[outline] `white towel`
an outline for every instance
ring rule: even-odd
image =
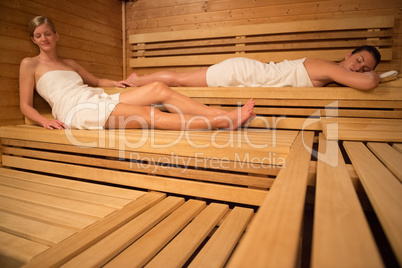
[[[110,95],[106,94],[102,88],[92,88],[85,84],[79,74],[73,71],[59,70],[54,70],[46,73],[38,80],[36,88],[39,94],[49,103],[52,108],[52,113],[54,117],[66,124],[69,128],[88,129],[99,129],[103,128],[111,113],[115,107],[119,102],[119,94]]]
[[[262,63],[256,60],[245,58],[231,58],[208,68],[207,73],[207,84],[211,87],[314,87],[310,79],[304,66],[305,58],[291,61],[286,60],[279,63],[269,62],[271,63]]]

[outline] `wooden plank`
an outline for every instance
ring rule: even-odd
[[[2,139],[2,143],[4,146],[4,150],[11,150],[6,146],[19,147],[24,147],[38,149],[42,149],[54,151],[60,151],[68,153],[72,153],[76,156],[78,154],[93,156],[109,157],[109,159],[126,159],[132,162],[135,160],[140,160],[150,161],[154,163],[163,163],[162,167],[171,165],[184,167],[179,173],[187,172],[189,168],[196,167],[206,169],[217,169],[217,159],[209,158],[205,158],[201,163],[196,158],[177,155],[173,153],[167,155],[163,154],[149,153],[139,151],[131,152],[129,151],[121,152],[117,150],[105,148],[97,148],[79,147],[71,145],[67,145],[32,141],[8,139]],[[247,165],[241,165],[237,162],[231,161],[225,161],[225,170],[228,171],[249,172],[258,174],[275,175],[279,172],[281,162],[271,166],[261,165],[255,163],[251,166]],[[135,196],[135,192],[131,190],[128,190],[129,196],[126,191],[116,193],[116,196],[120,196],[129,198],[134,193],[134,200]],[[124,164],[117,164],[118,168],[125,169]],[[133,162],[129,170],[136,168]],[[99,159],[96,163],[100,162],[104,164],[102,159]],[[86,191],[90,190],[92,187],[85,187]],[[153,168],[150,173],[154,173],[156,172]],[[145,168],[140,164],[139,164],[140,168]],[[92,160],[91,165],[95,164]],[[59,154],[56,155],[60,158]]]
[[[240,185],[258,187],[269,188],[274,180],[272,179],[255,176],[233,174],[230,176],[222,176],[222,174],[219,170],[211,171],[192,169],[187,166],[178,166],[178,165],[189,162],[183,161],[181,162],[171,163],[176,166],[169,166],[169,163],[160,162],[165,159],[169,159],[169,157],[160,155],[154,157],[156,158],[146,157],[140,158],[139,161],[147,161],[146,163],[140,162],[127,161],[104,159],[99,158],[95,163],[92,156],[85,156],[69,155],[65,153],[57,153],[16,148],[14,147],[6,147],[2,149],[4,154],[9,154],[42,159],[89,166],[130,171],[136,171],[148,174],[163,175],[186,178],[202,181],[209,181]],[[222,170],[228,166],[220,161],[214,161],[216,162],[215,166]],[[102,204],[103,200],[97,200],[97,202]],[[244,163],[244,165],[251,165],[248,163]],[[137,191],[142,194],[145,192]],[[110,204],[108,201],[106,204]]]
[[[367,145],[370,150],[375,154],[392,173],[402,182],[402,165],[401,167],[402,159],[402,154],[396,150],[394,149],[389,145],[385,143],[377,143],[369,142]]]
[[[125,267],[129,266],[134,267],[142,267],[174,237],[178,233],[203,209],[204,209],[206,205],[203,201],[190,200],[177,209],[165,219],[122,252],[111,261],[104,266],[107,267]]]
[[[402,141],[402,130],[401,126],[402,120],[398,119],[384,119],[352,118],[332,118],[328,119],[323,119],[323,131],[327,139],[336,140],[349,140],[372,141],[382,141],[387,142],[396,141],[394,142]],[[328,131],[327,126],[331,125],[336,125],[336,131]]]
[[[145,266],[148,267],[182,267],[186,262],[217,224],[224,215],[228,209],[228,205],[213,203],[206,208],[177,236],[160,252]]]
[[[392,39],[384,40],[372,40],[368,42],[366,38],[362,40],[343,40],[339,41],[333,40],[327,41],[303,40],[303,42],[283,43],[278,42],[274,43],[254,44],[250,43],[246,46],[237,45],[235,46],[228,44],[217,46],[206,46],[204,47],[200,46],[192,48],[184,48],[180,46],[173,49],[166,49],[150,50],[135,52],[132,53],[132,58],[141,57],[145,57],[149,58],[154,57],[161,57],[195,55],[208,55],[213,54],[236,53],[244,52],[249,53],[264,51],[281,51],[286,50],[291,51],[297,51],[311,49],[343,49],[353,47],[358,47],[362,45],[369,45],[377,47],[392,46]]]
[[[381,38],[389,37],[391,38],[393,34],[393,30],[373,31],[369,32],[366,30],[347,30],[349,31],[331,32],[299,33],[293,34],[271,34],[267,36],[247,36],[244,38],[218,38],[203,40],[204,39],[172,41],[153,43],[138,43],[132,46],[133,51],[161,49],[170,49],[179,47],[183,48],[196,47],[215,46],[243,44],[261,43],[284,42],[292,42],[301,41],[310,42],[310,40],[323,40],[356,39],[364,39],[378,37],[383,37]],[[138,56],[134,52],[131,56]],[[144,55],[139,53],[137,54],[143,56]]]
[[[256,24],[251,27],[247,25],[214,28],[212,32],[210,29],[199,29],[196,31],[191,30],[187,31],[160,32],[156,33],[141,34],[129,35],[129,43],[143,43],[176,40],[182,40],[208,38],[228,36],[247,35],[256,35],[278,33],[310,32],[319,31],[350,29],[386,28],[391,28],[394,24],[394,20],[393,16],[384,16],[382,17],[368,17],[356,19],[354,18],[342,18],[342,20],[332,19],[310,20],[276,23],[260,24]]]
[[[26,172],[9,169],[0,169],[0,175],[9,177],[16,178],[43,184],[56,186],[60,187],[64,187],[70,189],[78,190],[90,193],[94,193],[101,194],[106,196],[119,197],[134,200],[145,194],[147,192],[131,189],[127,189],[91,183],[67,179],[57,178],[50,176],[35,174],[30,172]],[[49,148],[50,144],[45,144],[45,148]]]
[[[143,213],[101,240],[97,243],[80,254],[70,261],[63,265],[63,267],[75,267],[82,266],[89,267],[102,266],[112,259],[115,255],[119,253],[153,227],[167,216],[184,202],[183,198],[169,196],[165,199]]]
[[[373,237],[351,180],[340,150],[336,141],[327,141],[321,133],[319,141],[319,153],[323,156],[318,158],[316,192],[314,218],[313,243],[312,252],[312,267],[328,267],[334,265],[341,267],[384,267],[382,260]]]
[[[207,243],[197,255],[194,260],[190,263],[189,267],[207,267],[211,268],[216,267],[223,267],[237,244],[253,215],[254,210],[240,207],[235,207],[230,213],[223,223],[208,241]]]
[[[344,142],[344,146],[360,179],[374,209],[394,252],[399,264],[402,264],[402,235],[400,226],[402,226],[402,214],[397,212],[402,210],[402,185],[388,169],[380,163],[380,162],[369,150],[362,142]]]
[[[394,143],[392,147],[399,152],[402,153],[402,144],[398,143]]]
[[[302,99],[319,100],[327,100],[330,104],[329,100],[337,101],[338,100],[365,100],[369,101],[390,100],[394,101],[397,100],[402,101],[402,94],[400,89],[391,87],[379,87],[370,91],[361,91],[346,87],[326,87],[304,88],[278,87],[269,87],[265,88],[259,87],[252,87],[232,88],[228,89],[219,87],[187,87],[173,87],[173,89],[182,94],[194,98],[206,98],[247,99],[254,98],[258,103],[258,99],[266,99],[269,95],[269,98],[274,99],[298,100]]]
[[[5,177],[0,175],[0,185],[5,185],[11,187],[39,193],[44,194],[50,196],[63,197],[63,198],[67,197],[68,199],[81,201],[86,203],[102,205],[103,206],[118,209],[128,204],[132,200],[112,197],[91,193],[78,191],[56,186],[50,186],[27,181],[21,180],[14,178]]]
[[[25,201],[57,208],[90,215],[96,217],[103,217],[115,211],[115,209],[113,208],[101,205],[93,204],[82,201],[74,200],[67,197],[61,197],[53,196],[46,194],[33,192],[29,190],[25,190],[3,185],[0,185],[0,195],[7,197]]]
[[[384,131],[363,131],[360,129],[351,130],[347,130],[339,129],[338,136],[333,136],[334,132],[330,135],[326,134],[326,138],[332,140],[342,140],[361,141],[365,141],[386,142],[401,142],[402,140],[402,132]]]
[[[132,58],[129,65],[131,68],[154,67],[190,66],[209,66],[220,62],[227,59],[235,57],[237,54],[219,54],[215,55],[204,55],[201,57],[198,55],[160,57],[144,58]],[[299,51],[286,51],[251,53],[247,53],[243,56],[263,62],[268,62],[272,61],[276,62],[280,62],[286,59],[288,60],[292,60],[304,58],[320,58],[331,61],[337,61],[348,53],[350,49],[325,50],[315,49],[317,50]],[[392,60],[392,49],[379,49],[382,56],[382,60]]]
[[[0,230],[23,237],[42,244],[46,245],[51,246],[60,242],[75,233],[75,231],[71,230],[45,223],[22,217],[0,211]]]
[[[261,130],[260,137],[253,138],[240,131],[172,131],[150,130],[97,131],[95,132],[83,130],[55,130],[50,132],[43,128],[31,126],[22,126],[20,127],[4,127],[0,128],[0,136],[4,138],[8,136],[17,139],[38,141],[89,147],[101,147],[111,149],[116,149],[123,154],[127,151],[140,151],[151,153],[176,154],[182,156],[188,156],[194,158],[218,158],[228,160],[236,161],[245,157],[250,156],[250,158],[270,160],[265,158],[269,152],[275,153],[276,158],[286,158],[292,139],[288,139],[283,145],[279,144],[273,146],[276,142],[276,138],[282,135],[295,137],[298,132],[282,131],[276,131],[270,134],[270,130]],[[264,151],[260,147],[265,146]],[[225,147],[228,150],[220,150]],[[225,132],[230,135],[221,134]],[[21,131],[24,129],[30,131]]]
[[[74,230],[84,229],[86,227],[94,223],[101,218],[93,216],[61,209],[38,204],[32,203],[28,201],[22,201],[17,199],[0,196],[0,209],[3,211],[14,214],[21,215],[27,217],[50,224],[57,226]]]
[[[35,256],[43,252],[50,247],[27,239],[4,232],[0,231],[0,262],[3,267],[19,267],[28,262]]]
[[[273,87],[260,88],[260,87],[239,88],[233,87],[228,88],[214,87],[173,87],[173,89],[182,94],[195,99],[200,102],[207,104],[220,104],[224,105],[231,104],[235,105],[244,104],[252,97],[255,101],[257,106],[293,106],[324,107],[338,100],[338,107],[360,108],[402,108],[402,94],[400,93],[399,86],[395,88],[387,86],[377,88],[370,91],[359,91],[351,88],[332,86],[331,87],[305,88]],[[104,91],[108,94],[122,93],[132,90],[132,88],[122,88],[118,89],[110,87],[105,87]]]
[[[309,165],[314,134],[310,132],[301,132],[298,136],[291,149],[289,157],[287,160],[286,169],[281,170],[277,177],[275,182],[248,228],[246,233],[228,263],[228,267],[295,267],[297,262],[305,199],[309,169]],[[261,252],[269,252],[269,254],[261,254]]]
[[[4,155],[2,157],[3,165],[6,166],[32,170],[53,174],[98,181],[140,188],[185,195],[196,196],[211,199],[215,199],[238,203],[254,205],[260,205],[266,194],[266,191],[209,183],[196,182],[178,179],[155,176],[139,174],[96,168],[45,161],[41,161],[32,159],[15,157]]]
[[[96,243],[122,226],[162,200],[166,194],[151,192],[134,201],[122,209],[119,210],[107,217],[88,227],[82,232],[65,240],[31,260],[25,267],[56,267],[60,266],[72,258],[76,256]]]

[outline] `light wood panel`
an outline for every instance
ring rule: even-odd
[[[402,186],[400,182],[370,151],[362,142],[344,142],[345,149],[353,164],[374,209],[395,253],[395,255],[400,264],[402,264],[402,238],[400,226],[402,225],[402,214],[397,212],[402,211]]]
[[[336,141],[327,141],[321,133],[319,141],[319,153],[322,155],[318,159],[316,193],[314,219],[313,248],[312,255],[312,267],[328,267],[335,264],[341,267],[382,267],[383,265],[380,255],[359,201],[348,172],[340,150]]]
[[[48,249],[56,255],[49,258],[45,257],[47,263],[51,262],[54,257],[61,258],[71,253],[72,248],[64,248],[61,257],[53,246],[62,244],[84,229],[89,230],[97,228],[97,238],[100,234],[99,222],[103,222],[112,215],[117,217],[119,209],[131,208],[133,200],[139,199],[147,193],[125,189],[117,189],[117,193],[109,186],[94,185],[92,192],[88,189],[92,184],[84,182],[70,181],[60,178],[51,177],[14,170],[0,169],[1,190],[0,201],[0,262],[2,267],[16,267],[28,262],[34,257]],[[112,195],[121,192],[126,197],[128,202],[124,202],[117,207],[102,211],[105,208],[109,207],[108,203],[113,199],[120,200],[122,198]],[[80,244],[74,245],[79,247],[89,241],[81,237]],[[93,203],[95,199],[99,200],[103,199],[105,204]],[[124,217],[129,217],[131,211],[126,211]],[[142,201],[138,201],[135,206],[139,208]],[[44,265],[43,259],[40,263]]]
[[[311,149],[313,142],[313,133],[305,132],[298,135],[288,159],[287,168],[282,170],[278,175],[274,184],[261,205],[246,234],[240,242],[234,256],[230,259],[228,267],[259,267],[263,266],[274,267],[295,267],[297,262],[298,251],[306,191]],[[261,254],[258,252],[269,252],[269,254]]]
[[[401,16],[398,11],[401,7],[401,2],[397,0],[391,0],[379,2],[374,0],[365,1],[361,0],[351,2],[346,0],[314,1],[307,0],[289,1],[252,1],[230,0],[192,1],[188,0],[179,2],[168,0],[162,1],[152,0],[148,1],[141,0],[139,1],[126,3],[127,34],[165,32],[187,30],[193,31],[197,30],[206,31],[224,26],[234,26],[269,23],[324,19],[341,18],[362,18],[381,15],[395,15],[396,28],[393,34],[394,42],[393,52],[395,57],[394,61],[382,63],[378,68],[379,72],[392,69],[401,70],[401,50],[402,41],[401,27],[402,23]],[[145,68],[136,70],[136,72],[143,74],[154,70]],[[172,70],[183,71],[187,68],[168,68]],[[128,68],[127,73],[132,72],[132,68]],[[128,45],[127,50],[131,49]]]
[[[117,1],[98,0],[94,1],[38,1],[18,0],[14,1],[0,1],[0,76],[2,100],[0,104],[0,125],[6,125],[22,123],[23,118],[19,110],[18,78],[19,74],[19,64],[24,57],[37,56],[38,49],[30,40],[28,32],[28,24],[31,19],[38,15],[46,16],[52,19],[60,36],[58,44],[58,53],[60,57],[71,58],[75,60],[96,76],[118,80],[122,78],[122,25],[121,2]]]

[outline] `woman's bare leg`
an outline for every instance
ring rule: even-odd
[[[162,103],[171,113],[179,113],[191,115],[215,115],[226,114],[227,112],[217,108],[207,106],[198,102],[171,89],[163,83],[155,82],[138,88],[135,88],[129,91],[120,94],[120,102],[136,106],[149,106],[152,104],[157,104]]]
[[[105,127],[114,129],[119,128],[148,128],[178,130],[203,129],[213,129],[222,128],[235,130],[253,116],[254,101],[251,99],[242,107],[227,113],[224,115],[211,115],[205,116],[167,113],[162,112],[155,108],[140,106],[135,106],[123,103],[118,104],[113,111],[105,125]]]
[[[137,76],[134,72],[126,81],[131,83],[138,87],[146,85],[153,82],[162,82],[169,86],[180,87],[207,87],[206,75],[207,69],[204,69],[191,72],[178,73],[166,71],[162,71],[143,76]]]

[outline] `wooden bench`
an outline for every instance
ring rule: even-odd
[[[263,62],[289,60],[307,57],[318,57],[333,61],[340,61],[350,50],[362,45],[371,45],[379,47],[383,61],[390,61],[392,57],[392,39],[394,23],[394,16],[378,16],[376,17],[331,19],[321,20],[295,21],[279,23],[271,23],[252,25],[232,26],[210,29],[205,29],[137,34],[129,35],[129,42],[132,46],[132,51],[130,63],[130,67],[137,69],[144,68],[165,68],[182,66],[209,66],[229,58],[241,56],[258,60]]]
[[[20,188],[20,181],[27,177],[44,178],[71,192],[69,186],[58,182],[82,183],[122,190],[139,194],[126,205],[82,230],[78,228],[66,240],[54,242],[33,252],[1,249],[2,260],[14,265],[28,262],[31,267],[85,264],[89,266],[119,266],[134,261],[130,256],[135,254],[139,267],[146,263],[180,266],[239,267],[265,265],[272,267],[293,267],[299,264],[321,267],[336,262],[345,266],[366,265],[402,265],[400,231],[394,226],[400,226],[400,198],[400,169],[397,163],[401,155],[402,83],[398,80],[382,84],[372,91],[363,92],[343,87],[311,88],[173,88],[179,92],[206,104],[231,110],[251,97],[255,98],[258,117],[246,128],[235,131],[187,131],[126,130],[94,131],[76,130],[50,131],[31,124],[0,127],[2,177],[9,177],[9,188]],[[380,67],[386,71],[393,59],[392,46],[393,17],[309,21],[217,29],[211,31],[147,34],[130,37],[136,49],[132,63],[142,71],[153,71],[168,65],[173,69],[202,67],[232,56],[246,56],[264,61],[296,58],[308,56],[338,60],[353,47],[363,44],[371,44],[379,47],[384,57]],[[6,226],[1,229],[7,242],[29,237]],[[0,210],[30,220],[47,221],[18,210],[11,206]],[[51,116],[49,106],[36,95],[33,104],[43,114]],[[372,169],[387,176],[385,186],[373,179],[365,169]],[[35,187],[23,203],[34,203]],[[363,216],[364,212],[379,218],[380,224]],[[140,199],[153,199],[150,205],[139,205]],[[119,89],[107,88],[106,93],[116,93]],[[155,233],[163,229],[163,237],[156,238]],[[364,151],[365,157],[360,160],[358,155]],[[203,227],[203,234],[193,231]],[[255,210],[257,215],[247,224]]]
[[[0,169],[1,201],[0,234],[3,242],[0,248],[2,264],[12,267],[27,263],[24,267],[46,267],[65,266],[98,267],[104,265],[111,267],[130,265],[138,266],[158,266],[162,265],[201,267],[238,267],[263,265],[269,267],[295,267],[304,254],[312,254],[311,261],[312,266],[322,267],[336,263],[347,266],[389,266],[396,265],[401,256],[401,231],[399,227],[402,221],[399,211],[402,205],[400,198],[402,187],[396,176],[400,173],[400,167],[395,169],[387,162],[384,166],[377,157],[394,154],[402,158],[402,154],[392,147],[385,153],[380,148],[387,146],[383,143],[369,143],[368,148],[376,148],[375,155],[361,142],[344,142],[345,147],[362,184],[381,223],[394,255],[382,260],[384,242],[378,242],[365,217],[349,172],[336,142],[327,140],[321,135],[319,141],[319,153],[329,153],[330,159],[318,160],[314,218],[305,214],[305,203],[312,152],[304,148],[313,146],[314,135],[311,131],[298,136],[288,158],[288,168],[281,170],[254,218],[254,210],[248,207],[176,197],[154,192],[149,193],[132,189],[125,189],[29,172],[5,168]],[[314,221],[313,237],[306,228],[307,217]],[[308,239],[313,239],[311,250],[309,244]],[[377,181],[378,176],[382,176],[385,180]],[[402,144],[395,144],[394,148],[398,148]]]

